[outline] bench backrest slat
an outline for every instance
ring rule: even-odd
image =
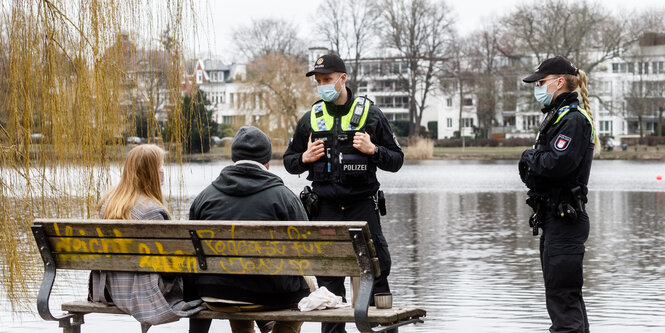
[[[270,221],[146,221],[37,219],[33,224],[41,226],[44,231],[57,268],[87,270],[106,270],[181,273],[205,273],[279,275],[357,276],[361,273],[349,232],[350,228],[362,229],[366,239],[370,239],[367,222],[318,222]],[[198,253],[206,258],[198,256],[192,238],[198,238],[201,245]],[[198,260],[205,260],[207,266],[204,270]],[[376,256],[370,242],[370,256]]]

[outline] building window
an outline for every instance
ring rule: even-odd
[[[599,135],[603,136],[607,136],[612,135],[612,121],[606,120],[602,120],[604,121],[599,121]]]
[[[447,98],[446,101],[446,106],[448,107],[452,107],[452,98]]]
[[[531,116],[525,116],[523,119],[523,126],[525,130],[529,130],[537,127],[538,126],[539,116],[533,115],[529,115]]]
[[[451,118],[447,118],[446,121],[446,127],[448,128],[452,128],[453,126],[453,119]]]
[[[359,81],[358,84],[358,92],[360,93],[367,92],[368,90],[368,85],[366,81]]]
[[[471,98],[465,98],[464,101],[464,106],[472,106],[473,104],[473,99]]]
[[[473,127],[473,118],[463,118],[461,119],[462,123],[462,127],[466,128],[470,128]]]
[[[379,107],[392,108],[408,108],[409,100],[409,96],[377,96],[376,102]]]
[[[196,82],[197,84],[201,84],[202,82],[202,71],[198,70],[200,71],[197,71],[196,78]]]
[[[665,62],[663,61],[659,61],[657,62],[653,62],[652,65],[652,72],[655,74],[664,74],[665,72]]]
[[[235,116],[222,116],[222,122],[226,124],[231,124],[231,125],[235,123]]]
[[[409,114],[407,113],[396,113],[395,116],[395,120],[408,120],[409,118]]]

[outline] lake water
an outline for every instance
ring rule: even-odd
[[[443,161],[407,163],[398,174],[380,173],[379,178],[387,195],[388,215],[382,218],[382,225],[392,253],[393,268],[389,279],[394,296],[394,305],[416,305],[429,311],[424,325],[402,327],[401,332],[523,332],[546,331],[549,325],[544,299],[544,291],[538,255],[538,237],[532,236],[527,222],[531,211],[525,204],[525,190],[518,177],[515,162]],[[588,210],[592,222],[585,260],[585,297],[592,332],[664,332],[665,327],[665,185],[655,177],[665,174],[665,162],[594,161],[591,177]],[[216,162],[205,164],[185,164],[180,174],[178,167],[166,168],[174,185],[172,193],[181,192],[187,199],[179,209],[185,213],[192,198],[213,180],[228,162]],[[13,312],[0,294],[0,332],[60,332],[56,323],[43,321],[33,314]],[[52,302],[54,311],[60,302],[85,297],[85,273],[69,273],[59,276]],[[127,316],[88,315],[83,330],[89,332],[116,332],[122,330],[138,330],[138,324]],[[282,166],[276,165],[271,167],[296,194],[308,182],[303,178],[287,174]],[[187,332],[187,321],[153,327],[150,332]],[[227,323],[218,321],[210,332],[230,332]],[[310,323],[303,326],[303,332],[319,332],[319,324]],[[353,325],[346,325],[349,332],[355,331]]]

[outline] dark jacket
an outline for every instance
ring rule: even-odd
[[[530,189],[529,196],[550,197],[553,190],[560,189],[562,197],[567,195],[569,189],[579,186],[582,192],[584,202],[586,202],[587,187],[593,155],[594,145],[592,135],[592,127],[587,118],[577,109],[572,109],[557,122],[562,107],[578,104],[577,92],[560,94],[556,100],[543,110],[547,115],[540,128],[540,133],[535,148],[524,151],[520,161],[520,173],[523,180]]]
[[[376,193],[380,185],[376,178],[375,173],[377,167],[385,171],[396,172],[402,167],[404,155],[391,129],[388,121],[379,108],[372,103],[369,109],[364,129],[370,136],[371,140],[378,148],[378,153],[370,157],[369,176],[364,183],[359,182],[345,183],[341,181],[313,181],[313,189],[321,199],[336,200],[346,200],[350,201],[359,198],[367,197]],[[306,171],[311,172],[312,164],[304,164],[301,159],[302,155],[306,150],[309,137],[312,132],[310,121],[311,109],[299,120],[293,137],[283,157],[284,165],[287,171],[292,174],[300,174]],[[352,92],[347,87],[348,101],[343,105],[336,105],[330,102],[325,102],[327,111],[337,119],[350,112],[354,99]],[[332,131],[339,130],[338,126]]]
[[[284,185],[279,177],[252,164],[238,164],[225,167],[217,179],[197,196],[191,206],[189,216],[190,220],[262,220],[307,221],[307,216],[298,197]],[[287,305],[296,304],[302,298],[308,296],[309,289],[303,277],[287,276],[233,275],[214,274],[216,275],[197,275],[195,279],[199,295],[266,305]]]

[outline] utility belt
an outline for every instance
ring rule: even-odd
[[[318,217],[320,206],[323,200],[314,192],[312,190],[310,186],[306,186],[300,194],[300,199],[305,209],[310,220],[314,217]],[[364,200],[372,200],[375,206],[375,210],[378,210],[381,216],[385,216],[387,212],[386,208],[384,192],[380,190],[373,195],[367,196],[368,197],[355,198],[351,200],[331,201],[333,203],[342,206],[349,204],[354,204]]]
[[[578,220],[578,215],[582,213],[586,213],[585,204],[580,186],[576,186],[562,193],[565,189],[557,188],[553,189],[549,196],[530,196],[525,202],[533,209],[533,213],[529,220],[529,224],[532,230],[534,236],[538,235],[538,228],[541,227],[546,215],[544,214],[551,214],[551,216],[562,219],[569,223],[576,223]]]

